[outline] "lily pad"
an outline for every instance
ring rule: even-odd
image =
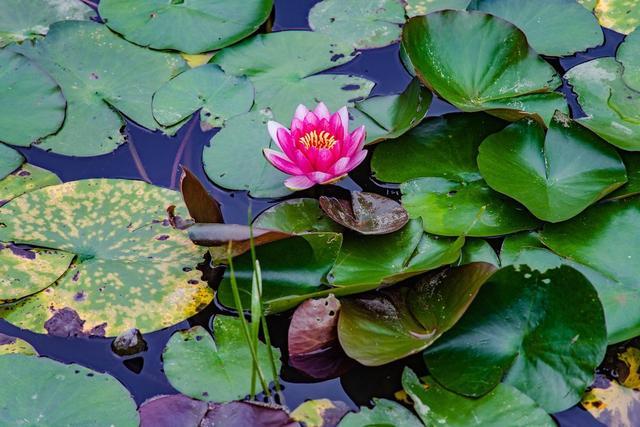
[[[59,86],[47,73],[26,57],[5,49],[0,51],[0,140],[14,145],[27,146],[41,138],[56,132],[62,124],[65,118],[65,107],[66,103]]]
[[[213,291],[200,279],[201,273],[194,268],[203,260],[203,252],[192,244],[185,231],[172,228],[167,219],[166,207],[175,205],[179,215],[186,217],[186,210],[179,193],[135,181],[100,179],[92,179],[48,187],[25,194],[0,208],[0,221],[6,226],[0,229],[0,240],[64,251],[77,255],[76,260],[55,285],[14,305],[3,307],[0,315],[18,326],[42,333],[46,321],[60,310],[69,308],[77,312],[89,330],[97,328],[110,337],[135,327],[145,333],[170,326],[195,314],[207,305],[213,298]]]
[[[213,59],[228,75],[246,75],[255,88],[255,101],[254,110],[271,113],[276,120],[285,123],[291,119],[297,104],[314,105],[321,99],[332,112],[345,105],[352,105],[354,100],[365,98],[371,90],[374,84],[369,80],[349,75],[320,73],[329,69],[348,62],[356,55],[348,44],[321,33],[305,31],[283,31],[258,35],[239,44],[219,52]],[[248,138],[239,140],[248,143]],[[262,132],[267,135],[266,126]]]
[[[459,267],[454,267],[420,278],[416,284],[374,294],[341,299],[342,306],[338,323],[338,332],[341,345],[348,356],[367,366],[379,366],[414,354],[429,346],[457,322],[471,303],[482,285],[496,269],[492,264],[474,263]]]
[[[374,405],[372,409],[366,407],[362,407],[359,412],[347,414],[338,425],[338,427],[386,426],[422,427],[423,425],[412,412],[400,404],[386,399],[381,399],[373,398]]]
[[[617,382],[599,374],[594,383],[583,397],[581,403],[584,408],[589,411],[594,418],[604,425],[611,426],[632,426],[640,423],[640,391],[625,387],[617,383]]]
[[[0,424],[7,425],[90,426],[102,426],[135,427],[140,424],[135,402],[125,387],[110,375],[96,372],[76,364],[66,365],[49,359],[19,354],[0,356],[0,382],[8,386],[0,388]]]
[[[331,219],[344,226],[361,234],[370,235],[389,234],[402,228],[409,220],[406,210],[396,201],[374,193],[351,191],[351,201],[321,195],[319,202],[322,209]]]
[[[253,105],[254,91],[250,82],[245,77],[227,76],[216,64],[208,64],[186,71],[173,78],[158,90],[153,97],[153,114],[158,123],[164,126],[173,126],[185,120],[200,109],[201,128],[205,130],[222,126],[227,119],[248,112]]]
[[[0,4],[0,48],[12,42],[20,42],[46,35],[51,24],[64,20],[88,20],[96,16],[95,11],[87,5],[80,1],[54,0],[3,0]]]
[[[430,377],[420,380],[410,368],[405,368],[402,378],[403,387],[414,403],[416,411],[426,425],[446,425],[452,427],[463,427],[475,425],[525,427],[533,426],[546,427],[552,427],[556,425],[552,418],[529,397],[514,387],[506,384],[499,384],[487,394],[477,399],[468,398],[451,392],[440,385]]]
[[[504,267],[498,271],[484,284],[475,300],[459,322],[424,353],[429,372],[449,390],[471,397],[479,397],[495,388],[501,381],[513,386],[533,399],[548,412],[559,412],[579,402],[582,393],[591,383],[595,369],[603,359],[606,348],[606,330],[603,310],[596,291],[586,278],[574,269],[565,266],[540,272],[521,265]],[[572,295],[571,304],[567,304],[567,295]]]
[[[438,94],[461,110],[466,112],[509,108],[513,99],[524,95],[550,93],[561,84],[561,80],[552,67],[536,54],[528,45],[525,35],[513,25],[494,16],[475,11],[446,10],[412,18],[406,24],[403,31],[403,45],[421,81]],[[537,113],[528,109],[521,114]]]
[[[0,181],[0,207],[16,197],[37,189],[52,185],[60,184],[61,182],[58,176],[47,170],[25,163],[18,169]]]
[[[338,401],[332,401],[328,399],[316,399],[314,400],[308,400],[301,404],[294,410],[290,414],[292,420],[300,422],[306,427],[332,427],[336,426],[343,416],[349,411],[349,407],[344,402]]]
[[[164,370],[172,386],[187,396],[206,401],[225,402],[245,398],[251,391],[251,354],[243,334],[240,319],[216,315],[213,322],[214,339],[202,326],[196,326],[188,330],[176,332],[169,340],[163,354]],[[266,345],[258,343],[258,355],[260,367],[268,381],[272,381],[270,365],[268,359]],[[278,349],[272,349],[276,358],[276,366],[280,367],[280,353]]]
[[[640,116],[636,105],[640,105],[640,95],[629,89],[622,80],[623,66],[612,58],[600,58],[575,66],[566,73],[565,77],[577,95],[579,103],[587,116],[576,120],[577,122],[588,128],[610,143],[624,150],[640,151]]]
[[[347,2],[340,0],[323,0],[312,7],[309,13],[309,25],[313,31],[334,36],[356,49],[362,49],[377,48],[389,45],[399,40],[401,36],[401,26],[405,21],[403,4],[398,0],[354,0]]]
[[[567,56],[601,44],[605,41],[602,30],[593,14],[580,5],[574,0],[540,0],[533,2],[514,0],[475,0],[471,2],[470,8],[494,15],[514,24],[523,31],[531,47],[540,54],[551,56]]]
[[[374,144],[383,140],[396,138],[403,134],[420,123],[427,113],[433,97],[431,92],[420,84],[419,80],[414,79],[400,95],[376,96],[355,103],[354,107],[349,111],[354,128],[364,125],[366,129],[366,144]]]
[[[475,238],[467,238],[461,252],[461,256],[457,264],[459,266],[477,262],[481,262],[491,264],[497,267],[500,267],[500,261],[496,253],[490,244],[486,240]]]
[[[286,200],[275,205],[262,212],[255,220],[253,224],[256,227],[278,230],[288,233],[323,232],[338,232],[342,231],[342,227],[327,217],[320,207],[318,200],[309,198],[299,198]]]
[[[86,21],[66,21],[53,24],[46,38],[32,45],[24,44],[13,49],[26,56],[51,75],[60,86],[67,101],[66,117],[62,128],[55,134],[43,139],[38,147],[61,154],[79,156],[92,156],[111,152],[124,142],[125,138],[121,130],[125,123],[123,115],[152,131],[160,127],[152,116],[151,100],[154,93],[169,80],[188,67],[179,55],[148,50],[128,43],[110,31],[103,25]],[[24,114],[30,120],[34,120],[31,114]]]
[[[24,161],[23,156],[17,151],[3,144],[0,144],[0,180],[1,180],[21,166]]]
[[[479,149],[478,166],[484,178],[493,189],[509,196],[523,204],[538,218],[551,222],[560,222],[574,217],[595,202],[622,185],[627,181],[625,166],[616,150],[596,135],[561,113],[557,113],[546,134],[543,128],[534,121],[524,119],[485,139]]]
[[[206,414],[209,407],[208,403],[199,400],[195,400],[180,394],[174,395],[166,395],[156,396],[144,402],[139,408],[140,420],[140,427],[170,427],[177,426],[192,427],[199,426]]]
[[[623,151],[619,153],[625,165],[627,173],[628,179],[627,183],[608,195],[607,195],[606,199],[620,199],[640,194],[640,153],[636,152],[629,152]]]
[[[604,27],[612,29],[620,33],[628,34],[634,31],[640,24],[640,0],[597,0],[594,8],[594,12],[600,23]]]
[[[464,238],[442,238],[424,233],[420,220],[413,220],[398,231],[385,235],[364,237],[357,235],[346,235],[337,260],[328,277],[331,284],[345,291],[351,288],[354,293],[372,289],[382,285],[389,285],[430,270],[455,262],[460,257],[460,250],[464,243]]]
[[[198,179],[196,175],[183,165],[182,168],[182,175],[180,181],[180,190],[186,206],[190,215],[196,223],[223,223],[224,219],[219,202],[209,193],[202,182]]]
[[[26,355],[37,356],[38,354],[36,350],[28,342],[18,338],[13,337],[0,333],[0,356],[11,354],[21,354]]]
[[[139,1],[133,6],[129,0],[102,0],[99,4],[100,15],[111,29],[123,35],[127,40],[140,45],[162,50],[171,49],[192,54],[220,49],[241,40],[256,31],[269,16],[273,5],[273,0],[244,0],[241,7],[232,2],[223,2],[148,0]]]
[[[616,59],[623,65],[624,69],[622,76],[625,83],[631,88],[637,91],[640,91],[640,31],[634,31],[626,37],[622,44],[618,48],[616,55]],[[640,15],[639,17],[639,24],[640,22]]]
[[[407,16],[411,18],[412,17],[426,14],[437,11],[451,9],[466,10],[471,0],[405,0],[406,5],[405,6]]]

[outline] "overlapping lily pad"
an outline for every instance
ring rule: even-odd
[[[368,367],[382,365],[416,353],[429,346],[458,321],[474,298],[482,285],[496,269],[492,264],[474,263],[459,267],[450,268],[440,272],[426,276],[411,286],[385,291],[381,293],[343,299],[338,324],[340,342],[347,355]]]
[[[612,381],[605,376],[598,374],[594,383],[583,397],[581,405],[591,413],[596,420],[605,425],[610,426],[632,426],[640,423],[640,391],[628,388],[621,385],[616,381]]]
[[[149,129],[160,128],[152,116],[151,97],[162,85],[186,68],[186,64],[179,55],[153,51],[135,46],[125,41],[100,24],[86,21],[66,21],[52,25],[46,38],[32,46],[25,44],[14,49],[27,57],[51,75],[60,86],[67,101],[66,117],[63,126],[56,134],[43,139],[38,147],[62,154],[80,156],[90,156],[112,152],[126,140],[121,130],[125,123],[122,115]],[[24,117],[34,120],[27,112]]]
[[[94,10],[87,5],[80,1],[50,0],[5,0],[0,3],[0,48],[12,42],[20,42],[46,35],[51,24],[64,20],[87,20],[96,16]]]
[[[357,49],[364,49],[382,47],[399,40],[401,36],[401,26],[405,21],[403,4],[397,0],[352,0],[348,2],[341,0],[323,0],[313,6],[309,13],[309,25],[313,31],[329,34],[335,37]]]
[[[172,325],[193,315],[206,306],[213,297],[213,291],[200,279],[201,273],[194,268],[202,259],[203,252],[192,244],[185,232],[171,227],[167,218],[166,207],[177,205],[177,214],[186,217],[186,211],[179,193],[135,181],[96,179],[72,182],[45,188],[25,194],[11,201],[0,209],[0,222],[5,225],[0,230],[0,241],[12,242],[65,251],[76,255],[76,260],[55,285],[18,303],[3,308],[0,315],[18,326],[40,332],[44,331],[44,323],[63,309],[74,310],[86,324],[86,329],[113,336],[134,327],[146,332]]]
[[[0,333],[0,356],[10,354],[37,355],[36,351],[27,341]]]
[[[549,94],[562,83],[552,67],[539,57],[528,45],[525,35],[513,25],[494,16],[475,11],[446,10],[410,19],[404,27],[402,43],[420,79],[442,97],[463,111],[472,111],[512,109],[519,97],[535,94]],[[521,115],[537,113],[538,102],[529,107],[523,101],[523,107],[518,109]]]
[[[228,76],[217,66],[213,64],[206,64],[186,71],[172,79],[159,89],[153,97],[153,116],[162,126],[173,126],[190,117],[195,111],[200,110],[201,127],[205,130],[216,127],[221,127],[226,119],[248,112],[253,104],[254,91],[252,85],[245,77]]]
[[[60,184],[61,182],[58,176],[47,170],[25,163],[12,173],[0,181],[0,207],[16,197],[28,192],[41,188],[52,185]]]
[[[343,416],[349,411],[349,407],[344,402],[338,401],[332,401],[328,399],[316,399],[312,400],[308,400],[301,404],[291,412],[291,420],[299,422],[306,427],[331,427],[336,426]]]
[[[628,179],[627,183],[608,195],[605,199],[620,199],[640,194],[640,153],[636,152],[630,152],[622,151],[620,155],[625,165]]]
[[[586,278],[574,269],[565,266],[540,272],[521,265],[504,267],[493,275],[483,286],[475,300],[462,318],[451,330],[425,351],[425,360],[431,374],[448,389],[467,396],[478,397],[490,391],[502,381],[518,389],[532,398],[549,413],[567,409],[579,401],[583,391],[592,382],[594,370],[603,359],[606,348],[606,334],[604,314],[596,291]],[[567,295],[572,295],[571,304],[567,304]]]
[[[241,7],[233,2],[172,1],[144,0],[132,5],[129,0],[104,0],[99,3],[99,13],[109,27],[122,35],[131,42],[156,49],[171,49],[192,54],[219,49],[230,45],[255,32],[271,13],[273,0],[243,0]]]
[[[24,163],[24,159],[21,154],[17,151],[3,144],[0,144],[0,181]]]
[[[526,206],[537,217],[548,222],[559,222],[574,217],[590,205],[622,185],[627,181],[625,166],[616,150],[593,133],[558,112],[545,135],[544,129],[534,121],[524,119],[485,139],[479,148],[478,166],[484,178],[492,188],[515,199]]]
[[[471,238],[465,239],[465,244],[462,249],[460,258],[457,264],[458,266],[477,262],[481,262],[491,264],[497,267],[500,267],[500,261],[496,253],[490,244],[485,239]]]
[[[623,43],[619,47],[616,54],[616,59],[623,65],[624,69],[622,76],[623,80],[628,86],[637,91],[640,91],[640,31],[634,31],[626,37]],[[640,22],[640,15],[639,17],[639,24]]]
[[[601,25],[607,28],[610,28],[620,33],[627,34],[631,33],[636,28],[640,25],[640,0],[597,0],[593,10]]]
[[[321,232],[338,232],[342,231],[342,227],[334,222],[321,210],[318,200],[309,198],[300,198],[298,199],[289,199],[275,205],[261,213],[255,220],[253,224],[256,227],[277,230],[290,233]]]
[[[507,384],[499,384],[487,394],[477,399],[469,398],[450,392],[429,377],[420,380],[410,368],[405,368],[402,378],[403,387],[414,403],[416,411],[426,425],[446,425],[452,427],[464,427],[472,425],[527,427],[533,426],[552,427],[556,425],[551,417],[531,399],[514,387]]]
[[[407,17],[412,17],[422,15],[441,10],[454,9],[465,10],[468,6],[471,0],[405,0],[405,6]]]
[[[539,0],[532,2],[513,0],[473,0],[469,7],[501,18],[514,24],[523,31],[530,46],[540,54],[552,56],[566,56],[602,44],[604,40],[603,33],[594,15],[580,5],[574,0]]]
[[[23,56],[6,49],[0,51],[0,141],[22,146],[27,146],[38,139],[56,132],[62,124],[65,117],[65,107],[66,103],[59,86],[50,76],[32,61]]]
[[[0,388],[0,424],[7,426],[11,425],[90,426],[111,425],[121,427],[135,427],[140,424],[135,402],[125,387],[110,375],[96,372],[76,364],[67,365],[48,359],[19,354],[0,355],[0,381],[7,386]]]
[[[338,425],[340,427],[382,426],[387,426],[422,427],[422,425],[412,412],[400,404],[386,399],[379,399],[373,398],[374,405],[373,408],[362,407],[359,412],[347,414]]]
[[[251,353],[242,331],[241,321],[235,317],[215,316],[213,323],[214,339],[203,327],[197,326],[185,331],[178,331],[171,337],[163,354],[164,370],[172,386],[187,396],[206,401],[225,402],[245,398],[251,391]],[[268,382],[273,380],[265,344],[259,343],[258,348],[259,365]],[[278,369],[280,365],[280,351],[274,347],[273,351]]]

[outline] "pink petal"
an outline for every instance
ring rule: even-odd
[[[304,128],[304,119],[299,119],[295,118],[292,120],[291,127],[291,132],[292,134],[297,133],[302,133]]]
[[[294,118],[298,120],[303,121],[306,115],[309,111],[306,106],[302,105],[304,104],[299,104],[295,111]]]
[[[335,113],[340,117],[343,128],[343,135],[347,135],[349,131],[349,117],[348,110],[346,106],[345,106],[341,108]]]
[[[284,185],[288,188],[294,191],[303,190],[311,187],[316,184],[307,177],[303,175],[299,175],[301,176],[296,176],[289,178],[285,180]]]
[[[315,112],[310,112],[305,116],[304,123],[304,132],[306,133],[312,130],[315,130],[319,123],[319,118],[313,113]]]
[[[317,171],[307,174],[307,177],[314,182],[321,184],[332,180],[336,177],[332,175],[324,172],[318,171]]]
[[[353,157],[350,160],[346,168],[346,172],[348,172],[352,170],[358,166],[365,159],[367,155],[367,150],[362,150]]]
[[[323,149],[318,149],[314,163],[316,170],[325,172],[330,168],[333,163],[333,155],[332,150],[321,148]]]
[[[281,171],[290,175],[298,175],[303,173],[301,169],[293,163],[283,154],[273,150],[267,148],[263,149],[263,153],[267,160],[275,167]]]
[[[329,120],[331,115],[326,105],[322,102],[320,102],[314,110],[315,115],[319,118],[322,119]]]
[[[338,113],[334,113],[331,117],[329,125],[329,132],[333,134],[336,139],[340,140],[345,136],[343,125],[342,126],[341,118]]]
[[[280,129],[285,129],[288,133],[288,129],[286,127],[279,123],[274,121],[268,121],[267,125],[268,129],[268,131],[272,139],[277,143],[278,143],[278,141],[277,134]]]
[[[295,144],[292,136],[286,128],[280,128],[277,132],[277,139],[275,140],[276,144],[280,149],[289,159],[293,159],[294,157]]]
[[[333,174],[334,175],[341,175],[348,172],[347,167],[350,161],[350,157],[342,157],[336,161],[329,171],[329,173]]]
[[[308,173],[313,171],[314,169],[313,165],[302,150],[294,150],[294,157],[292,160],[302,171],[304,173]]]
[[[349,157],[353,156],[356,152],[361,150],[364,146],[365,138],[365,130],[364,126],[361,126],[355,130],[350,136],[351,141],[342,149],[345,150],[344,155]]]

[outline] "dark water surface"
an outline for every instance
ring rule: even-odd
[[[30,163],[54,171],[64,182],[88,178],[125,178],[146,180],[160,186],[175,188],[179,178],[179,164],[185,164],[206,183],[210,192],[221,202],[224,215],[228,222],[246,223],[249,205],[255,214],[274,204],[274,200],[251,199],[243,192],[230,192],[214,186],[205,176],[201,160],[203,149],[218,130],[202,132],[199,127],[199,117],[194,117],[173,137],[167,137],[158,132],[153,133],[127,122],[126,130],[129,142],[110,154],[88,158],[75,158],[45,152],[37,148],[18,148]],[[123,358],[116,355],[110,349],[111,339],[97,338],[63,338],[37,334],[19,329],[0,319],[0,332],[21,338],[32,344],[41,355],[67,363],[77,363],[101,372],[107,372],[122,382],[130,391],[139,404],[154,395],[176,393],[164,376],[161,357],[162,351],[171,334],[194,325],[202,325],[209,328],[212,316],[221,311],[213,304],[195,317],[170,328],[144,335],[149,349],[140,355]],[[370,368],[359,366],[337,379],[315,382],[284,364],[282,374],[286,404],[292,409],[307,399],[326,398],[343,401],[354,409],[361,405],[367,405],[372,397],[394,398],[392,393],[400,389],[400,376],[403,366],[409,363],[418,373],[426,371],[420,357],[416,356],[384,367]],[[402,92],[411,79],[399,60],[399,46],[395,44],[384,48],[365,51],[351,62],[329,72],[349,73],[367,78],[377,83],[372,95],[384,95]],[[276,0],[273,30],[308,29],[307,16],[309,8],[319,0]],[[598,57],[613,56],[622,39],[621,35],[605,29],[605,45],[566,58],[549,60],[560,74],[578,64]],[[379,186],[371,177],[366,163],[351,174],[352,178],[341,182],[340,186],[345,189],[362,189],[392,196],[397,195],[396,189]],[[561,426],[600,426],[586,411],[576,407],[554,416]],[[286,355],[286,336],[290,314],[283,314],[270,320],[274,344]],[[427,115],[436,116],[458,110],[435,97]],[[584,115],[566,82],[561,89],[567,96],[573,115]]]

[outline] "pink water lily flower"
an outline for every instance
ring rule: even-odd
[[[263,150],[265,156],[270,163],[281,171],[292,176],[284,181],[285,186],[292,190],[303,190],[318,184],[330,184],[342,179],[365,159],[367,151],[363,149],[365,140],[365,129],[363,125],[350,134],[348,128],[348,113],[346,106],[331,114],[325,104],[320,102],[314,110],[310,112],[303,104],[297,107],[290,129],[274,121],[268,121],[268,130],[281,152],[270,149]]]

